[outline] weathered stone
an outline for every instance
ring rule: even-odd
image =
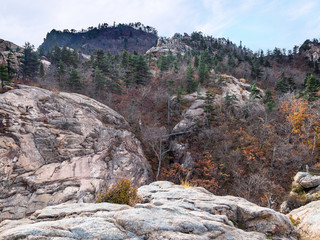
[[[211,239],[228,239],[232,240],[265,239],[269,236],[275,239],[296,239],[295,229],[287,217],[272,210],[255,205],[243,199],[229,196],[222,197],[216,196],[201,188],[186,188],[167,182],[155,182],[147,186],[139,187],[138,192],[145,203],[138,204],[134,207],[123,205],[104,203],[96,204],[92,203],[62,204],[55,206],[50,206],[36,212],[27,219],[4,221],[0,224],[0,239],[56,239],[60,238],[67,239],[162,239],[206,240]]]
[[[177,37],[173,36],[175,37],[168,39],[159,38],[157,42],[157,46],[155,47],[150,48],[146,53],[146,55],[152,55],[153,57],[157,57],[161,55],[164,55],[169,54],[170,51],[173,55],[177,55],[179,53],[183,55],[188,51],[191,51],[192,49],[191,47],[183,43],[181,39]]]
[[[305,188],[309,188],[316,187],[320,185],[320,176],[306,176],[302,177],[299,181],[299,184]]]
[[[184,156],[181,166],[184,169],[189,169],[189,170],[193,168],[194,162],[194,160],[190,152],[187,152]]]
[[[129,130],[129,126],[123,117],[108,107],[92,99],[78,94],[64,93],[54,93],[50,91],[34,87],[20,86],[20,89],[12,90],[0,95],[0,220],[10,218],[20,218],[46,206],[58,204],[65,202],[94,202],[95,194],[102,189],[105,185],[113,183],[122,177],[130,179],[137,185],[144,184],[149,181],[149,175],[150,167],[145,157],[140,143]]]
[[[191,103],[190,107],[183,112],[182,116],[182,120],[173,128],[173,132],[177,133],[181,132],[185,132],[191,130],[195,127],[197,123],[201,123],[205,120],[204,103],[205,101],[202,99],[205,97],[206,89],[201,89],[198,93],[196,92],[191,94],[185,95],[182,98],[183,100],[188,102]]]
[[[314,176],[307,172],[299,172],[294,176],[294,180],[292,183],[292,190],[289,195],[289,200],[282,203],[280,207],[280,212],[287,214],[288,213],[292,210],[312,201],[315,201],[320,199],[320,176]]]
[[[21,58],[23,54],[23,48],[9,41],[8,41],[1,39],[0,40],[0,64],[6,64],[9,56],[10,54],[11,63],[11,67],[12,67],[17,70],[19,69],[20,61]]]
[[[292,211],[288,214],[288,217],[292,218],[296,223],[300,234],[301,234],[301,240],[319,240],[320,238],[320,201],[313,201],[313,202]]]

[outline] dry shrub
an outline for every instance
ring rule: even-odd
[[[127,179],[121,178],[117,183],[113,185],[112,186],[111,188],[107,186],[104,192],[98,194],[97,200],[95,200],[99,203],[103,202],[107,202],[121,204],[126,204],[132,206],[133,206],[139,202],[139,197],[137,194],[137,187],[133,187],[133,185],[131,181]]]

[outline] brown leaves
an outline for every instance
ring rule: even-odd
[[[295,133],[300,135],[303,134],[302,128],[305,121],[305,120],[311,115],[307,113],[308,109],[308,104],[307,100],[301,99],[293,99],[291,102],[285,101],[281,107],[280,106],[280,110],[285,116],[286,114],[286,119],[292,126],[292,133]]]

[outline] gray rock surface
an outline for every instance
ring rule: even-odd
[[[313,201],[313,202],[292,211],[287,215],[297,222],[297,227],[301,236],[301,240],[320,240],[320,201]]]
[[[144,202],[133,207],[107,203],[96,204],[92,203],[63,204],[55,206],[50,206],[35,212],[30,218],[18,220],[7,220],[0,223],[0,239],[130,239],[182,239],[187,240],[202,239],[227,239],[231,240],[264,239],[271,237],[275,239],[295,239],[295,229],[287,217],[270,209],[261,207],[240,198],[228,196],[220,197],[212,194],[202,188],[186,188],[167,182],[155,182],[149,185],[140,187],[138,191]]]
[[[150,48],[146,53],[146,55],[151,55],[155,57],[157,57],[161,55],[165,55],[169,53],[170,51],[173,55],[177,55],[179,53],[183,55],[188,51],[191,51],[192,49],[191,47],[183,43],[181,39],[175,36],[169,39],[159,38],[157,42],[157,46],[155,47]]]
[[[173,128],[173,132],[176,133],[189,131],[195,127],[197,123],[201,122],[202,123],[205,119],[205,115],[204,108],[206,89],[202,88],[199,92],[196,92],[182,96],[182,100],[190,104],[190,107],[185,110],[182,115],[182,120]]]
[[[34,87],[20,86],[20,89],[12,90],[0,95],[0,220],[21,218],[41,208],[65,202],[93,202],[96,193],[106,185],[111,184],[119,178],[124,177],[131,179],[139,186],[149,181],[149,173],[150,167],[145,157],[140,143],[128,129],[128,124],[123,117],[108,107],[92,99],[78,94],[64,93],[58,93]]]
[[[295,181],[303,187],[306,188],[311,188],[316,187],[320,185],[320,176],[313,176],[311,174],[307,174],[298,176],[296,174]]]
[[[298,172],[294,177],[294,179],[292,183],[292,189],[290,193],[289,198],[288,200],[283,202],[280,207],[280,212],[286,214],[288,213],[292,210],[306,204],[307,203],[314,201],[320,200],[320,176],[316,176],[311,174],[308,172]]]
[[[12,60],[11,67],[12,67],[17,70],[19,70],[20,60],[23,54],[23,48],[11,42],[1,39],[0,40],[0,64],[7,64],[7,60],[10,53],[11,55],[11,62]]]

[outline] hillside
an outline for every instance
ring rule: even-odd
[[[52,49],[47,52],[39,49],[43,71],[29,77],[31,84],[56,91],[77,92],[93,98],[111,107],[124,116],[137,136],[141,140],[146,157],[152,166],[154,177],[160,180],[169,180],[176,183],[187,180],[195,185],[205,187],[212,192],[220,195],[231,194],[245,198],[260,205],[278,209],[291,189],[291,178],[299,171],[304,170],[306,166],[320,166],[319,152],[320,148],[319,129],[320,102],[319,98],[320,78],[318,66],[319,45],[317,40],[308,40],[290,50],[276,48],[265,53],[261,51],[255,53],[244,46],[235,44],[224,38],[216,38],[197,32],[189,34],[176,34],[171,38],[161,38],[147,50],[138,52],[125,51],[123,47],[115,48],[115,53],[104,48],[91,51],[91,55],[85,54],[74,46],[80,46],[80,37],[98,32],[98,39],[104,34],[106,39],[113,39],[118,31],[123,28],[123,34],[138,33],[156,37],[153,30],[140,29],[132,25],[121,25],[116,27],[102,26],[79,32],[71,31],[53,32],[52,42],[62,42],[60,47],[49,44]],[[100,47],[93,38],[87,41],[94,41],[93,47]]]
[[[113,54],[125,50],[131,52],[135,51],[143,55],[147,50],[155,45],[158,37],[155,29],[138,23],[126,25],[124,24],[119,24],[116,26],[108,26],[108,24],[103,24],[96,27],[90,27],[86,30],[77,31],[73,29],[69,30],[58,31],[54,29],[46,35],[44,41],[39,48],[40,51],[46,53],[53,50],[55,46],[63,47],[64,46],[82,51],[83,53],[88,54],[93,53],[95,50],[100,49]]]

